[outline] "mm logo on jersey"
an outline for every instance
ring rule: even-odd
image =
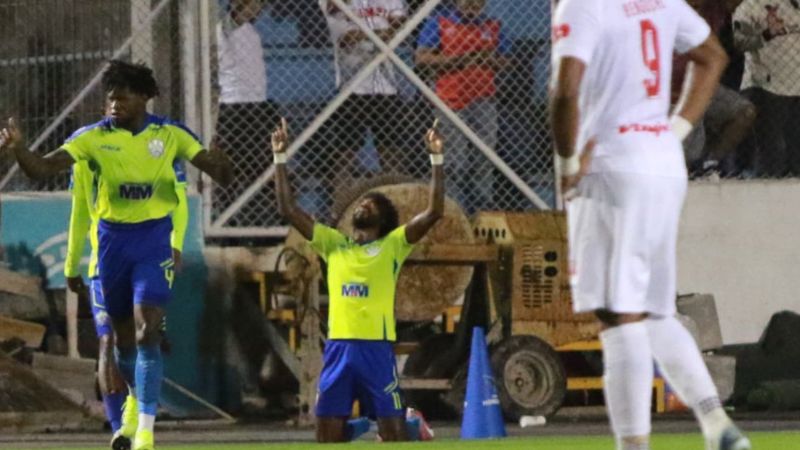
[[[342,297],[365,298],[369,296],[369,289],[368,285],[355,283],[351,283],[342,285]]]
[[[152,185],[146,184],[121,184],[119,190],[119,194],[121,198],[131,200],[145,200],[151,198],[153,194],[153,189]]]

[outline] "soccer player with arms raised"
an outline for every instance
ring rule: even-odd
[[[687,187],[687,176],[681,142],[703,115],[728,59],[706,22],[682,0],[561,0],[555,12],[553,35],[553,80],[551,116],[562,188],[567,204],[574,304],[576,312],[594,312],[603,327],[600,337],[603,345],[605,398],[618,450],[649,450],[651,388],[653,379],[653,359],[684,402],[693,409],[702,429],[708,450],[749,450],[750,444],[726,415],[693,337],[674,316],[676,291],[676,247],[679,218]],[[688,79],[672,117],[668,117],[672,52],[686,53],[691,62]]]
[[[428,208],[403,225],[399,225],[397,212],[391,201],[381,193],[369,192],[359,201],[351,219],[354,230],[352,237],[319,223],[298,207],[292,196],[286,169],[288,136],[286,121],[282,120],[281,126],[272,136],[278,203],[282,215],[311,243],[311,247],[327,262],[329,295],[329,336],[325,346],[316,407],[317,422],[317,441],[322,442],[341,442],[351,440],[358,431],[348,422],[354,399],[360,399],[362,407],[377,417],[379,436],[384,441],[408,441],[405,409],[401,400],[393,346],[395,339],[395,289],[401,266],[414,247],[444,214],[443,142],[434,125],[425,137],[432,164],[432,179],[430,187],[430,202]],[[422,439],[429,430],[423,421],[420,432]]]
[[[159,344],[161,340],[160,327],[166,305],[170,298],[174,264],[171,243],[172,215],[179,202],[176,192],[177,179],[173,166],[177,159],[188,161],[221,184],[228,184],[232,177],[232,167],[227,157],[218,149],[205,150],[195,136],[179,123],[146,113],[146,103],[159,93],[151,68],[114,60],[103,72],[102,83],[109,109],[109,117],[76,131],[58,151],[46,158],[28,151],[12,118],[0,134],[0,152],[12,152],[24,173],[35,179],[43,179],[68,170],[77,162],[86,162],[99,174],[96,201],[98,224],[98,276],[115,334],[116,362],[128,384],[135,387],[139,413],[138,426],[123,425],[122,430],[135,431],[134,450],[154,450],[153,428],[163,375],[163,362]]]

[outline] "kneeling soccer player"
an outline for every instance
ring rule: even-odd
[[[353,237],[346,236],[337,230],[318,223],[298,207],[292,197],[286,170],[288,132],[284,119],[281,126],[272,135],[278,202],[281,213],[304,236],[327,263],[330,305],[329,316],[329,338],[325,347],[316,408],[317,422],[317,441],[322,442],[340,442],[351,440],[364,430],[364,420],[348,422],[354,400],[359,399],[364,409],[377,417],[379,437],[384,441],[403,441],[409,439],[409,428],[399,386],[392,342],[396,340],[394,310],[396,284],[401,266],[414,247],[444,214],[443,143],[435,124],[425,137],[432,164],[432,176],[429,207],[404,225],[399,226],[398,213],[390,200],[380,193],[370,192],[360,200],[351,218],[354,230]],[[431,430],[417,416],[415,434],[423,435]]]

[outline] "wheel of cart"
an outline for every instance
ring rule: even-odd
[[[491,365],[494,373],[498,395],[504,415],[509,420],[518,421],[521,416],[529,415],[538,416],[549,416],[555,413],[563,402],[567,389],[566,373],[560,358],[554,348],[540,338],[530,335],[517,335],[504,339],[491,350]]]

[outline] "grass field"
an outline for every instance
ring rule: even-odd
[[[309,443],[232,444],[186,445],[169,445],[157,446],[159,450],[173,449],[196,450],[269,450],[276,449],[299,450],[311,448],[329,450],[375,448],[379,449],[414,448],[437,450],[453,449],[466,450],[498,449],[507,450],[613,450],[613,440],[609,437],[527,437],[487,441],[438,441],[422,443],[382,444],[361,441],[353,443],[323,446]],[[770,433],[749,433],[755,450],[791,450],[800,448],[800,432],[772,432]],[[669,434],[667,435],[654,435],[651,450],[703,450],[703,445],[699,434]],[[106,450],[106,446],[81,448],[69,447],[69,450]],[[64,447],[38,447],[56,450]],[[13,448],[0,445],[0,448],[9,449]]]

